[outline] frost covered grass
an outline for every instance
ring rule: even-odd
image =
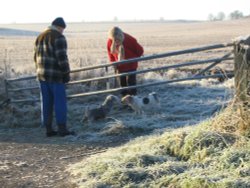
[[[249,149],[250,145],[250,139],[231,132],[217,130],[213,124],[216,119],[220,118],[221,114],[217,116],[195,126],[190,126],[161,134],[157,134],[145,137],[138,138],[130,142],[123,146],[109,150],[101,154],[95,155],[69,167],[68,171],[74,176],[73,181],[77,182],[80,187],[229,187],[250,187],[250,153]]]
[[[74,129],[78,134],[76,138],[64,138],[63,142],[91,144],[101,143],[101,144],[130,141],[128,143],[117,148],[109,149],[103,153],[86,158],[81,162],[71,166],[68,171],[76,176],[73,180],[81,187],[249,187],[250,166],[249,151],[250,146],[249,139],[240,134],[238,122],[240,117],[231,105],[234,93],[234,79],[229,79],[222,83],[215,79],[196,81],[186,81],[182,83],[176,83],[139,89],[139,95],[143,96],[153,91],[158,92],[161,102],[161,109],[157,112],[148,111],[139,117],[129,110],[114,110],[106,120],[94,122],[90,126],[80,122],[86,105],[92,106],[101,104],[105,96],[93,96],[69,100],[69,108],[68,117],[69,127]],[[130,24],[120,23],[123,29],[135,35],[145,48],[145,55],[155,54],[224,42],[230,42],[233,37],[250,33],[248,19],[235,22],[226,22],[175,24],[141,23]],[[106,44],[107,31],[111,27],[110,23],[101,25],[97,24],[83,24],[79,27],[73,24],[68,31],[69,57],[72,69],[97,64],[107,63]],[[34,36],[2,36],[0,40],[1,44],[0,53],[0,98],[1,102],[5,99],[4,78],[10,78],[30,75],[34,75],[33,48]],[[2,134],[8,135],[15,130],[22,128],[29,129],[29,133],[40,131],[36,128],[40,126],[40,103],[35,102],[30,104],[13,104],[0,109],[0,114]],[[189,54],[168,58],[156,59],[139,63],[139,69],[144,69],[178,63],[223,56],[229,50],[220,49],[220,50]],[[164,71],[153,72],[138,76],[138,83],[147,83],[188,77],[192,73],[171,69]],[[71,94],[103,89],[106,82],[93,82],[88,84],[77,85],[67,88],[67,92]],[[77,80],[96,77],[114,73],[110,68],[108,72],[103,69],[100,70],[72,74],[72,79]],[[30,92],[18,93],[12,93],[12,97],[16,99],[27,96],[36,98],[40,96],[37,89]],[[36,82],[25,82],[13,86],[35,86]],[[225,69],[233,69],[232,62],[220,65]],[[59,142],[57,138],[50,142]],[[40,31],[46,26],[35,30]]]

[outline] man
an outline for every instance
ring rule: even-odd
[[[47,137],[55,136],[57,135],[61,136],[74,135],[74,132],[69,131],[66,126],[67,120],[67,101],[66,96],[65,83],[69,82],[70,78],[70,67],[68,62],[67,49],[67,42],[63,32],[66,27],[66,25],[63,18],[57,17],[47,29],[38,36],[35,42],[35,46],[34,59],[36,67],[37,78],[40,84],[41,98],[42,123],[46,128],[46,133]],[[58,127],[58,131],[54,130],[52,125],[53,119],[53,108],[55,108],[55,112],[56,122]]]
[[[114,62],[119,61],[126,59],[135,58],[142,56],[144,51],[143,47],[140,45],[134,37],[124,32],[118,27],[114,27],[109,31],[109,35],[107,43],[107,49],[108,55],[110,62]],[[131,62],[133,63],[120,64],[116,66],[116,71],[119,73],[126,73],[136,71],[138,67],[138,62]],[[125,76],[121,76],[120,79],[120,83],[121,87],[132,86],[136,85],[136,74],[132,74],[132,75]],[[134,89],[129,89],[131,90],[124,90],[121,92],[122,96],[126,96],[127,94],[132,95],[136,95],[138,90]]]

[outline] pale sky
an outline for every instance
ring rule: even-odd
[[[197,20],[207,20],[209,14],[217,15],[220,12],[224,12],[227,17],[233,11],[238,10],[245,15],[250,15],[250,0],[122,0],[124,1],[116,0],[70,0],[72,1],[64,0],[42,0],[38,1],[34,0],[1,0],[0,23],[47,23],[52,21],[56,17],[63,17],[66,22],[97,21],[111,21],[116,17],[120,20],[148,20],[164,18],[166,20],[182,19]]]

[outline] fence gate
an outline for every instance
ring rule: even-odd
[[[104,94],[109,93],[116,92],[128,89],[139,88],[158,85],[163,84],[167,84],[175,82],[180,82],[188,80],[198,80],[210,78],[217,78],[232,77],[234,74],[224,74],[204,75],[204,73],[219,63],[227,60],[231,60],[234,58],[229,57],[232,53],[231,49],[230,52],[221,57],[209,59],[199,60],[188,62],[182,62],[177,64],[171,65],[164,65],[160,67],[154,68],[145,69],[131,72],[105,76],[97,77],[89,79],[79,80],[72,81],[67,84],[69,86],[75,84],[80,84],[93,81],[106,80],[112,78],[116,78],[121,76],[125,76],[133,74],[143,74],[149,72],[155,71],[172,69],[176,68],[192,66],[197,65],[201,65],[213,63],[203,70],[202,70],[197,74],[190,77],[178,79],[159,81],[152,83],[141,84],[141,85],[138,84],[134,86],[124,87],[109,88],[105,90],[91,91],[90,92],[73,94],[66,96],[69,98],[75,98],[93,95]],[[192,53],[229,47],[233,46],[233,43],[226,43],[224,44],[217,44],[195,48],[164,53],[145,56],[131,59],[123,60],[119,62],[110,63],[79,68],[80,69],[71,70],[71,73],[79,72],[84,71],[101,68],[105,68],[111,66],[139,61],[143,61],[174,56]],[[27,95],[25,99],[17,99],[11,96],[11,93],[21,92],[22,91],[29,90],[31,91],[40,88],[37,86],[11,89],[11,83],[15,83],[21,81],[34,80],[36,76],[27,76],[29,77],[15,78],[10,78],[5,80],[6,98],[12,103],[16,103],[33,102],[40,101],[39,97],[35,98],[30,98],[32,97]]]
[[[236,104],[238,111],[239,118],[240,124],[240,128],[242,131],[247,133],[250,129],[250,115],[249,117],[250,109],[250,49],[249,45],[241,44],[243,43],[239,43],[234,45],[234,51],[235,71],[235,75],[234,73],[235,79],[236,99]]]

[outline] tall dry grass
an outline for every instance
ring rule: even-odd
[[[248,187],[249,183],[250,169],[250,155],[249,151],[250,141],[245,137],[229,132],[220,132],[216,129],[213,129],[214,120],[212,119],[194,127],[189,127],[178,129],[173,132],[166,132],[161,135],[153,135],[147,137],[139,138],[123,146],[106,151],[103,153],[89,157],[76,164],[73,164],[67,169],[73,176],[72,180],[77,183],[79,187],[206,187],[210,188],[215,187],[222,187],[226,188],[233,187]]]

